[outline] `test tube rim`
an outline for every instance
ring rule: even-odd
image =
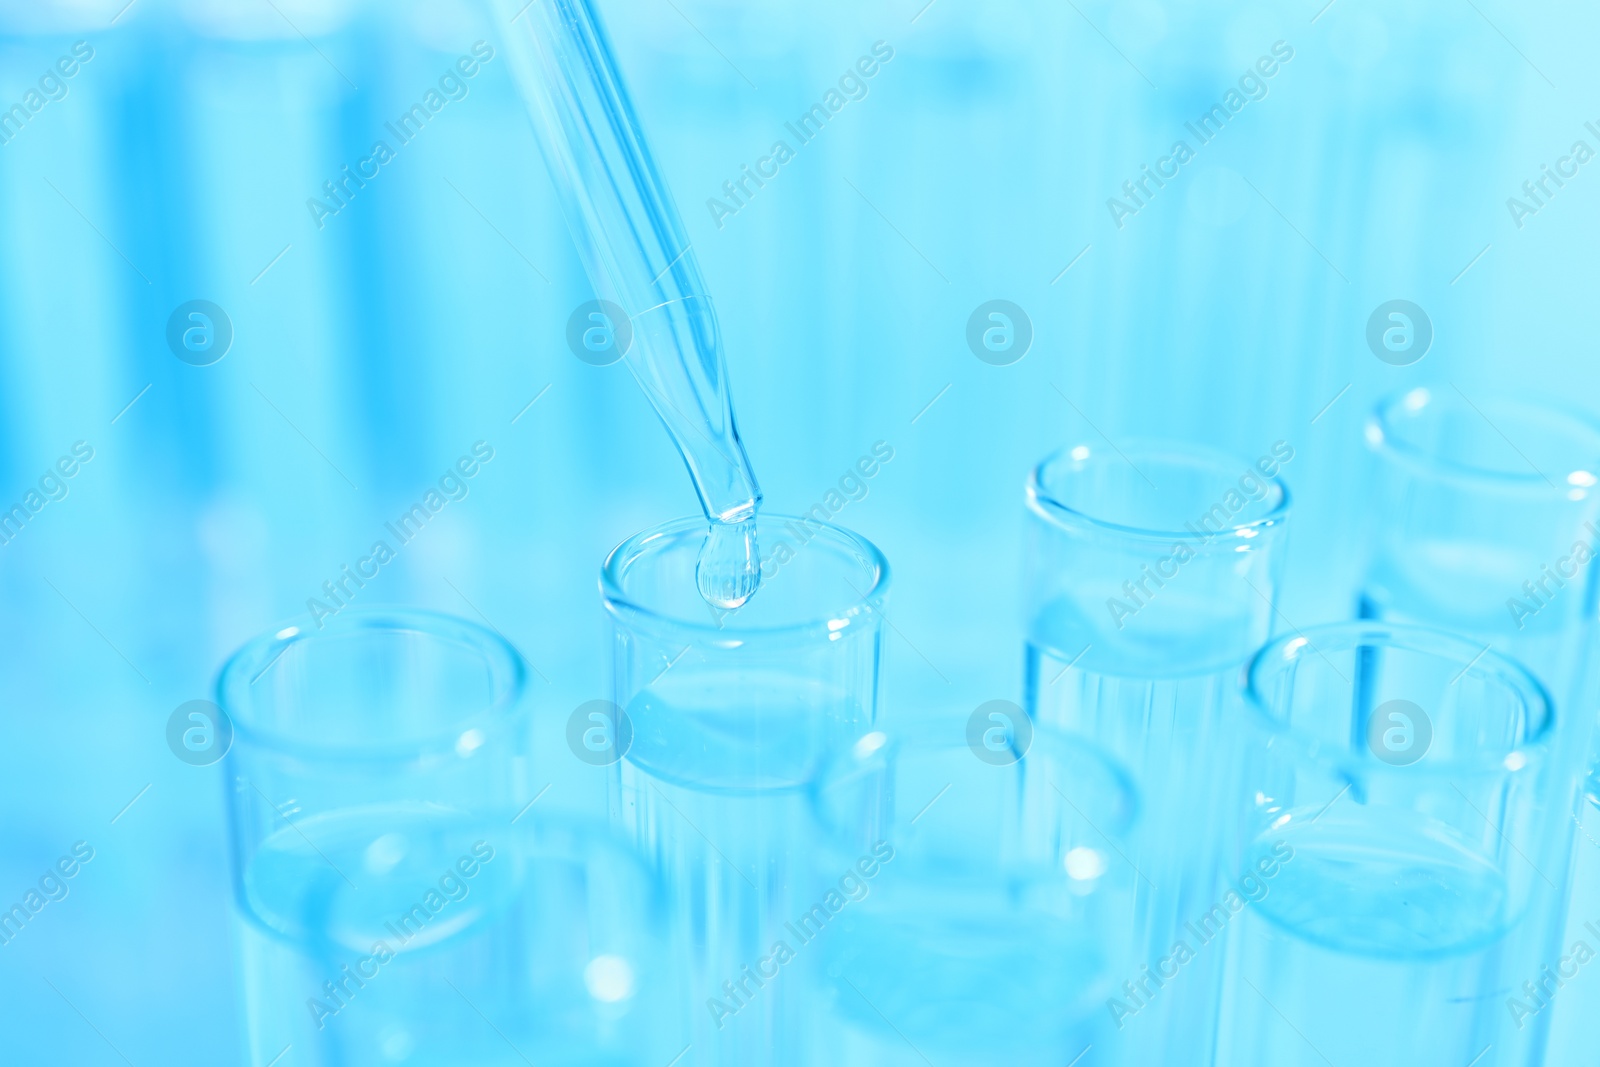
[[[1177,541],[1189,542],[1196,538],[1194,531],[1162,529],[1151,526],[1136,526],[1103,519],[1057,498],[1047,486],[1047,475],[1062,461],[1081,462],[1072,458],[1071,452],[1082,445],[1067,445],[1051,453],[1031,469],[1026,487],[1027,506],[1042,518],[1056,525],[1114,535],[1119,538],[1164,545]],[[1187,460],[1205,460],[1219,473],[1256,469],[1252,462],[1223,450],[1175,438],[1128,438],[1111,450],[1132,467],[1134,457],[1171,456]],[[1276,475],[1261,479],[1279,494],[1277,502],[1267,513],[1245,522],[1232,525],[1212,536],[1212,540],[1224,538],[1250,538],[1286,523],[1290,513],[1292,496],[1287,484]],[[1096,447],[1091,455],[1102,451]]]
[[[1416,445],[1399,431],[1399,415],[1441,402],[1480,415],[1492,428],[1496,427],[1487,414],[1463,395],[1458,398],[1421,386],[1388,394],[1375,405],[1366,421],[1365,438],[1369,448],[1379,457],[1388,458],[1417,475],[1449,484],[1501,492],[1511,496],[1572,499],[1570,494],[1577,484],[1553,485],[1537,467],[1525,472],[1502,471],[1456,462],[1438,452]],[[1600,423],[1588,413],[1514,391],[1486,398],[1480,406],[1508,410],[1514,408],[1525,414],[1567,421],[1568,429],[1581,430],[1593,437],[1597,450],[1590,463],[1590,473],[1600,475]]]
[[[374,605],[346,608],[314,630],[295,621],[265,631],[245,642],[223,663],[215,683],[216,700],[234,730],[234,742],[308,761],[392,763],[415,761],[451,752],[464,731],[484,727],[491,736],[510,725],[522,703],[528,683],[528,668],[522,656],[503,636],[465,618],[432,610]],[[454,634],[453,643],[482,654],[492,680],[493,696],[489,703],[440,730],[398,742],[384,740],[362,745],[317,743],[314,738],[287,735],[255,723],[251,715],[240,712],[250,704],[242,695],[294,644],[308,640],[359,632],[367,629],[418,634],[434,640],[451,640],[442,633]]]
[[[1418,624],[1357,620],[1319,624],[1271,640],[1253,655],[1241,672],[1240,684],[1248,725],[1275,746],[1280,739],[1299,758],[1326,768],[1335,776],[1349,780],[1423,778],[1441,780],[1538,774],[1545,766],[1555,737],[1557,718],[1555,704],[1545,686],[1521,663],[1451,631]],[[1303,655],[1318,655],[1324,649],[1346,651],[1363,646],[1391,647],[1454,659],[1475,673],[1494,675],[1521,697],[1531,723],[1521,741],[1489,756],[1393,766],[1360,749],[1333,744],[1305,730],[1285,723],[1273,710],[1271,698],[1262,692],[1269,672],[1283,662]]]
[[[882,551],[868,539],[844,527],[823,521],[762,511],[757,514],[757,523],[801,523],[835,545],[851,552],[870,572],[874,579],[856,602],[845,609],[778,626],[748,627],[710,623],[661,612],[642,604],[622,589],[622,573],[654,543],[693,531],[703,532],[709,527],[704,516],[689,516],[662,523],[625,539],[609,552],[601,566],[599,584],[602,602],[609,615],[619,624],[635,629],[705,636],[711,644],[737,646],[755,641],[786,640],[813,634],[841,638],[870,618],[880,618],[879,606],[888,593],[892,570]]]

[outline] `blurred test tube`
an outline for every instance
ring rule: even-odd
[[[1234,687],[1237,670],[1270,634],[1287,533],[1288,493],[1276,473],[1294,451],[1282,441],[1254,463],[1178,443],[1124,443],[1123,450],[1085,443],[1071,447],[1039,464],[1028,486],[1026,712],[1041,724],[1087,735],[1127,765],[1144,802],[1145,830],[1128,858],[1140,873],[1132,914],[1124,917],[1135,962],[1155,967],[1218,900],[1235,873],[1226,869],[1229,824],[1240,797]],[[1177,980],[1130,1008],[1104,1052],[1125,1063],[1209,1064],[1220,1002],[1224,947],[1220,940],[1202,949]]]
[[[1551,757],[1565,801],[1555,816],[1575,850],[1554,856],[1543,870],[1564,891],[1544,901],[1543,928],[1532,927],[1549,953],[1583,935],[1582,922],[1600,919],[1600,825],[1591,744],[1595,719],[1594,627],[1600,572],[1591,561],[1600,548],[1600,426],[1589,416],[1510,396],[1470,397],[1453,387],[1415,389],[1388,398],[1372,413],[1365,435],[1375,457],[1376,483],[1367,520],[1366,558],[1358,608],[1364,618],[1421,622],[1469,636],[1484,649],[1516,656],[1531,669],[1567,713],[1559,719]],[[1600,1001],[1600,983],[1578,983],[1562,999],[1560,1012],[1541,1011],[1524,1025],[1541,1033],[1553,1019],[1586,1019]],[[1396,742],[1418,743],[1402,732]]]
[[[759,540],[770,551],[761,594],[719,620],[698,594],[693,575],[707,529],[699,518],[683,519],[635,536],[614,550],[602,571],[602,595],[612,623],[614,704],[593,725],[577,720],[567,737],[580,758],[616,765],[612,816],[631,833],[665,882],[671,901],[669,935],[687,1047],[683,1063],[707,1067],[806,1064],[814,1024],[798,982],[772,979],[792,953],[810,952],[789,931],[816,902],[806,788],[832,753],[868,730],[877,719],[888,564],[872,544],[836,526],[762,513]]]

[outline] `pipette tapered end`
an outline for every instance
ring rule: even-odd
[[[700,595],[712,606],[721,610],[733,610],[745,604],[756,591],[760,583],[760,566],[754,518],[737,523],[712,522],[696,567],[696,580]]]

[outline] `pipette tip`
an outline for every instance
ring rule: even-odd
[[[760,569],[754,518],[737,523],[712,522],[696,567],[696,579],[700,596],[715,608],[726,611],[740,608],[753,596],[760,584]]]

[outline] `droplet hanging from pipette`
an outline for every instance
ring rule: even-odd
[[[710,605],[722,610],[731,610],[741,607],[756,591],[760,583],[760,569],[754,517],[739,522],[729,523],[713,520],[697,563],[696,578],[699,593]]]

